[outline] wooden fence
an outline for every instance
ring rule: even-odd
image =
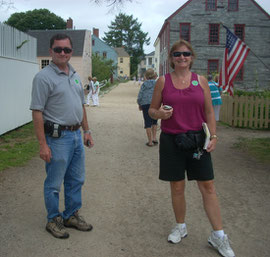
[[[270,104],[270,98],[263,98],[256,96],[257,97],[249,96],[236,96],[232,97],[227,95],[222,95],[223,105],[222,103],[220,114],[220,120],[232,126],[254,128],[262,128],[266,129],[270,127],[270,110],[269,112]]]

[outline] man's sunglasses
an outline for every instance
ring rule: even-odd
[[[72,52],[72,49],[67,47],[62,48],[60,47],[57,47],[53,48],[53,51],[56,53],[62,53],[63,50],[65,54],[68,54]]]
[[[191,52],[173,52],[172,56],[173,54],[173,57],[180,57],[182,54],[184,57],[188,57],[191,56]]]

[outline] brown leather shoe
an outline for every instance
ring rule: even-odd
[[[69,219],[64,220],[64,225],[65,227],[76,228],[77,230],[84,231],[91,231],[93,228],[94,227],[90,224],[86,223],[86,222],[83,218],[83,217],[79,215],[78,211],[77,210],[73,215],[68,218]]]
[[[51,221],[48,222],[46,226],[46,230],[50,233],[56,238],[65,239],[69,237],[68,231],[67,233],[66,231],[63,224],[63,218],[60,216],[56,216],[58,217],[54,217]]]

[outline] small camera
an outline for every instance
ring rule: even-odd
[[[164,105],[163,108],[164,110],[168,110],[172,109],[172,107],[168,105]]]

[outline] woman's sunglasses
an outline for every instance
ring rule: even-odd
[[[182,54],[184,57],[188,57],[191,56],[191,52],[173,52],[172,56],[173,54],[173,57],[180,57]]]
[[[72,52],[72,49],[67,47],[62,48],[60,47],[57,47],[53,48],[53,51],[56,53],[61,53],[63,50],[65,54],[68,54]]]

